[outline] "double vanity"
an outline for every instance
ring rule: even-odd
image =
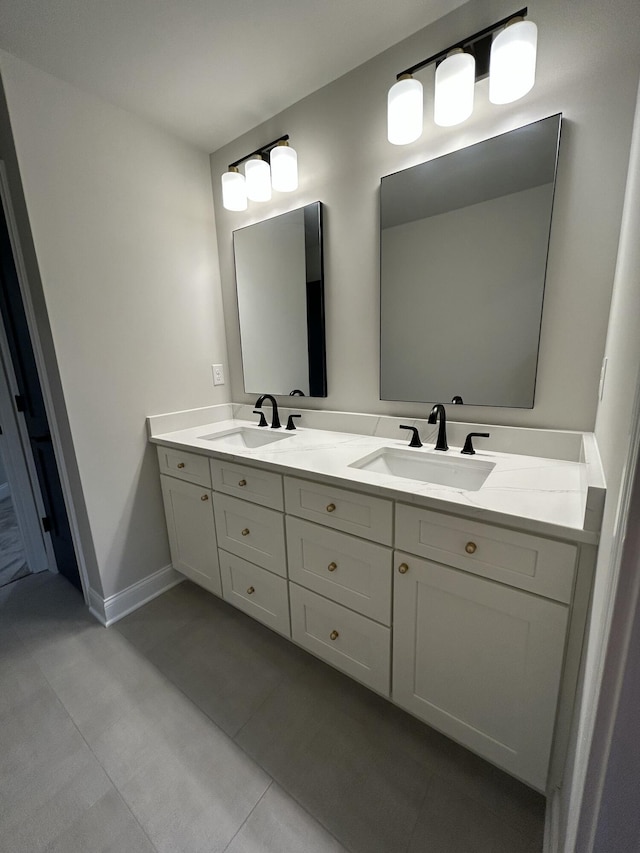
[[[471,425],[449,424],[449,452],[434,452],[435,432],[425,421],[409,421],[426,442],[422,448],[409,447],[404,419],[305,411],[294,429],[259,427],[250,407],[226,405],[148,418],[150,438],[157,446],[164,505],[174,569],[541,792],[559,784],[574,700],[604,494],[597,450],[591,434],[490,427],[491,439],[478,439],[475,456],[460,453]]]

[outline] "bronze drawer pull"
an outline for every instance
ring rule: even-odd
[[[465,548],[466,553],[470,554],[474,554],[476,552],[477,548],[477,547],[476,543],[470,541],[466,543]]]
[[[333,641],[335,641],[339,636],[339,632],[335,630],[333,630],[330,635],[330,639]]]
[[[247,590],[247,594],[251,595],[252,594],[256,591],[255,590],[253,586],[250,586]]]
[[[186,468],[185,467],[185,463],[183,462],[181,462],[177,464],[177,468],[180,469]]]
[[[242,536],[246,536],[249,535],[250,531],[248,528],[244,528],[241,532]]]
[[[245,479],[241,479],[238,483],[239,488],[240,487],[243,487],[247,485],[247,483]]]
[[[337,569],[337,565],[335,562],[331,562],[327,567],[329,572],[333,572]]]
[[[326,511],[330,513],[335,511],[336,508],[335,504],[331,503],[326,507]]]
[[[409,568],[408,564],[406,563],[401,563],[398,567],[398,569],[399,573],[404,574],[408,572]]]
[[[201,501],[208,501],[209,499],[209,495],[207,494],[203,494],[201,497]]]

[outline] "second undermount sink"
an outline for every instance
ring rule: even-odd
[[[399,477],[429,484],[440,485],[467,491],[475,491],[480,489],[495,466],[494,462],[464,458],[447,454],[438,455],[422,450],[408,450],[389,448],[382,448],[348,466],[388,476]]]
[[[227,446],[249,449],[259,448],[290,437],[291,433],[276,432],[264,428],[238,427],[223,432],[219,432],[207,435],[199,436],[201,440],[223,444]]]

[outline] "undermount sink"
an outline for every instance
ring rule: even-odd
[[[389,476],[399,477],[425,483],[445,486],[467,491],[479,490],[495,466],[493,462],[458,457],[443,454],[438,456],[423,450],[408,450],[383,448],[352,463],[349,467],[355,468]]]
[[[261,447],[271,444],[290,437],[290,434],[279,432],[274,432],[269,429],[244,427],[238,427],[224,432],[220,432],[207,435],[199,436],[200,439],[212,442],[219,442],[229,446],[250,449]]]

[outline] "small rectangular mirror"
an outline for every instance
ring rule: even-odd
[[[235,231],[233,236],[244,387],[246,393],[288,395],[295,391],[307,396],[322,397],[327,395],[325,337],[322,229],[322,206],[319,201]]]
[[[524,408],[533,408],[543,299],[561,119],[558,114],[381,179],[381,400],[448,403],[458,396],[464,404]]]

